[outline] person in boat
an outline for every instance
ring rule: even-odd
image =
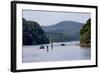
[[[41,44],[40,49],[44,49],[46,48],[42,45]]]

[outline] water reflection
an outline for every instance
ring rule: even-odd
[[[53,45],[53,49],[51,49],[51,44],[42,45],[42,49],[40,49],[41,45],[31,46],[23,46],[23,60],[22,58],[23,62],[27,63],[25,62],[40,62],[51,61],[55,61],[70,60],[82,60],[91,59],[91,50],[88,46],[88,48],[84,47],[80,47],[79,45],[79,41],[76,42],[76,41],[72,42],[66,42],[54,43]],[[43,47],[44,45],[44,49]],[[62,44],[63,43],[65,44]]]

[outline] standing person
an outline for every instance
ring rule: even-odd
[[[53,51],[53,38],[51,41],[51,48]]]
[[[47,48],[47,53],[49,50],[48,45],[46,46]]]

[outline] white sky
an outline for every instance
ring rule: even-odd
[[[38,22],[41,26],[48,26],[53,25],[62,21],[74,21],[82,23],[85,23],[91,16],[91,14],[89,13],[81,13],[67,12],[57,12],[43,11],[37,11],[27,10],[23,10],[23,18],[25,18],[27,20],[34,21]]]

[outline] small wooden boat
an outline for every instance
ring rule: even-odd
[[[65,46],[65,44],[61,44],[61,46]]]
[[[42,45],[41,44],[40,49],[44,49],[46,48]]]

